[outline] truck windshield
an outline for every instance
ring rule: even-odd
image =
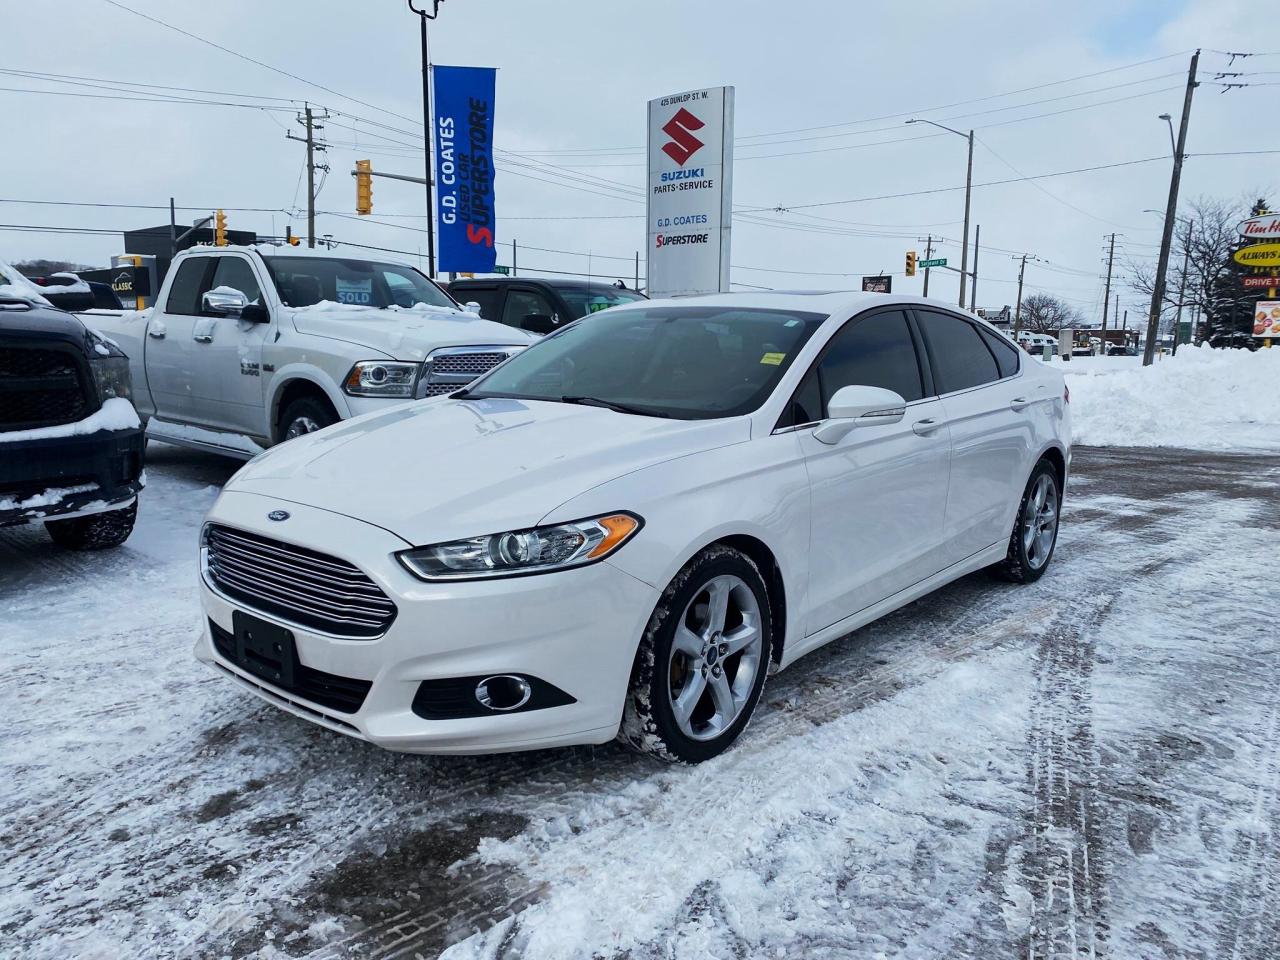
[[[807,340],[826,317],[820,314],[742,308],[682,306],[610,310],[566,326],[513,357],[466,391],[465,397],[486,398],[502,397],[609,406],[635,413],[682,419],[711,419],[745,414],[758,408],[772,392]]]
[[[263,257],[282,301],[290,307],[307,307],[326,301],[345,305],[384,308],[392,307],[411,308],[418,304],[457,309],[457,304],[445,293],[425,276],[409,266],[357,259],[283,256]]]

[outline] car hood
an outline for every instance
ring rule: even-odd
[[[749,419],[689,421],[627,415],[601,408],[552,402],[505,399],[459,400],[441,398],[405,404],[347,421],[278,446],[245,466],[227,485],[227,489],[313,506],[369,522],[419,545],[533,526],[558,505],[596,486],[646,466],[750,439]]]
[[[411,309],[392,308],[384,309],[336,304],[327,301],[309,307],[287,308],[295,327],[300,333],[329,338],[365,346],[398,360],[422,360],[435,348],[471,345],[524,345],[539,339],[523,331],[460,311],[421,305]]]

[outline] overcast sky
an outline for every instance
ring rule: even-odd
[[[936,254],[959,264],[963,190],[965,156],[964,139],[904,121],[913,115],[976,131],[975,184],[1157,157],[1152,162],[974,189],[973,220],[981,226],[979,307],[1013,302],[1019,252],[1043,258],[1027,267],[1027,291],[1052,291],[1095,318],[1101,302],[1104,236],[1116,230],[1125,257],[1153,255],[1163,211],[1171,166],[1168,130],[1157,114],[1179,115],[1190,52],[1202,46],[1201,80],[1230,69],[1255,86],[1228,90],[1207,82],[1196,91],[1188,153],[1280,150],[1280,136],[1263,120],[1280,106],[1280,39],[1265,40],[1264,6],[1253,0],[1115,0],[870,3],[650,0],[642,5],[593,0],[446,0],[431,33],[434,62],[498,67],[495,140],[505,153],[496,182],[500,264],[518,239],[522,273],[540,268],[631,279],[633,252],[644,250],[643,157],[645,101],[669,93],[725,83],[737,87],[735,207],[769,210],[734,219],[734,282],[786,288],[856,288],[863,273],[902,273],[903,253],[929,232],[945,237]],[[34,204],[29,201],[164,205],[174,195],[186,223],[218,206],[278,210],[229,213],[230,226],[268,233],[303,232],[302,146],[284,137],[302,100],[330,108],[330,174],[318,196],[319,232],[350,242],[414,251],[424,247],[422,190],[409,183],[375,181],[373,222],[354,220],[353,160],[370,157],[376,169],[421,174],[418,20],[400,0],[221,0],[217,3],[122,0],[122,4],[297,77],[259,66],[102,0],[63,0],[54,18],[45,2],[0,0],[0,131],[0,224],[124,230],[168,221],[166,210]],[[1182,196],[1280,194],[1280,155],[1192,156],[1185,166]],[[99,265],[123,250],[119,236],[0,230],[0,259],[63,258]],[[934,272],[930,294],[953,299],[958,278]],[[178,96],[254,107],[112,99]],[[894,291],[918,292],[921,280],[896,277]],[[1268,54],[1230,62],[1219,50]],[[940,189],[944,192],[890,199],[864,199]],[[1126,307],[1140,301],[1120,285]]]

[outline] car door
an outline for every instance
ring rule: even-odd
[[[521,329],[527,329],[539,332],[530,325],[530,318],[540,316],[551,317],[553,325],[557,326],[569,319],[558,314],[550,299],[541,292],[531,287],[514,286],[509,288],[502,316],[502,323]]]
[[[947,562],[955,563],[1009,538],[1013,516],[1029,471],[1028,459],[1034,432],[1026,408],[1038,398],[1027,393],[1037,388],[1020,370],[1018,351],[974,321],[944,311],[916,309],[916,317],[928,354],[929,364],[951,436],[951,465],[944,529]]]
[[[261,368],[263,344],[273,324],[251,322],[232,316],[210,313],[202,309],[193,330],[198,352],[203,356],[194,393],[198,398],[197,421],[218,429],[260,435],[266,430],[263,380]],[[242,254],[228,253],[215,257],[215,265],[207,289],[231,289],[243,293],[250,304],[267,305],[262,293],[263,283],[250,259]]]
[[[200,319],[200,299],[214,265],[210,256],[192,256],[184,259],[179,263],[163,304],[159,304],[148,323],[145,362],[147,381],[159,418],[188,423],[193,417],[195,385],[205,356],[194,339],[194,327]]]
[[[797,428],[811,488],[810,615],[806,630],[813,634],[938,572],[945,565],[937,549],[944,515],[950,454],[948,432],[940,403],[926,394],[927,366],[905,309],[883,309],[851,318],[831,339],[797,391],[794,418],[824,419],[827,404],[838,389],[855,383],[893,389],[907,401],[907,414],[899,423],[857,427],[833,445],[814,438],[812,425]]]

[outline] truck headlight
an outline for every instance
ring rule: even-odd
[[[643,525],[640,518],[628,513],[618,513],[567,523],[501,533],[430,545],[400,552],[397,556],[401,563],[418,578],[429,581],[485,579],[553,571],[585,565],[604,559],[626,543]]]
[[[90,342],[93,351],[88,362],[98,396],[102,402],[117,397],[131,400],[132,390],[129,360],[122,350],[112,342],[91,331]]]
[[[356,362],[344,382],[344,390],[349,396],[388,398],[412,398],[417,379],[421,369],[421,364],[407,362],[373,360]]]

